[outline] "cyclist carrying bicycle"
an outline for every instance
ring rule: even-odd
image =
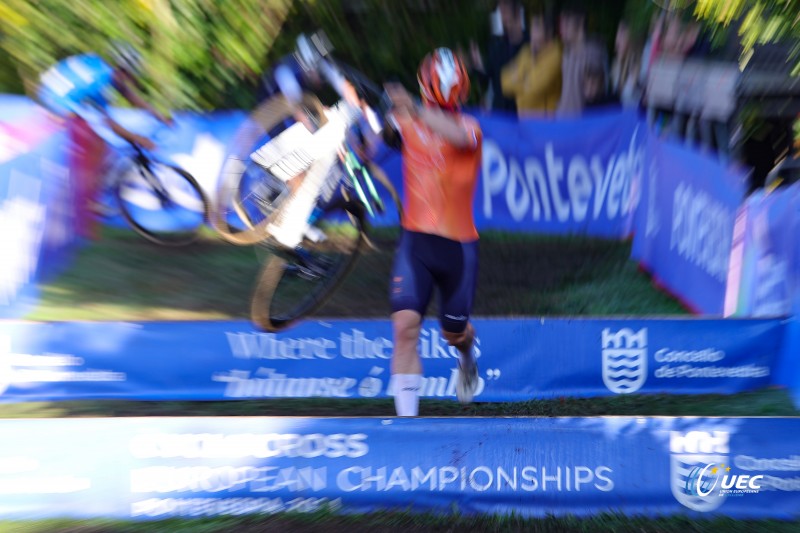
[[[389,117],[397,131],[402,149],[404,196],[403,232],[394,261],[390,295],[393,314],[394,349],[391,368],[395,387],[395,405],[398,416],[417,416],[422,367],[417,349],[422,320],[435,287],[440,294],[439,319],[445,339],[459,350],[457,397],[463,403],[471,402],[479,384],[477,365],[473,351],[475,330],[469,320],[477,281],[478,263],[478,235],[474,222],[472,208],[481,160],[482,132],[476,120],[459,112],[469,93],[469,78],[462,60],[449,49],[439,48],[424,58],[418,70],[418,81],[424,105],[418,105],[401,85],[387,85],[386,90],[394,108]],[[393,128],[386,128],[387,135]]]
[[[365,156],[365,148],[350,135],[355,126],[362,132],[371,132],[372,139],[379,133],[380,125],[370,118],[372,114],[351,82],[324,58],[329,44],[322,43],[320,34],[315,34],[311,41],[304,34],[297,39],[297,51],[292,62],[279,65],[273,75],[279,91],[296,109],[296,114],[310,132],[301,150],[304,156],[310,163],[309,167],[288,179],[287,184],[292,192],[276,221],[267,226],[268,234],[281,246],[303,252],[299,247],[304,237],[313,229],[308,222],[322,190],[333,174],[332,169],[341,157],[339,148],[343,139],[349,139],[358,153]],[[327,123],[318,130],[307,122],[307,115],[301,110],[304,79],[325,79],[342,98],[334,107],[325,109]],[[268,169],[271,158],[265,155],[272,150],[270,142],[253,154],[254,160]],[[357,127],[361,121],[365,127]]]

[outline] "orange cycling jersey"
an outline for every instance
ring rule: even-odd
[[[473,202],[481,159],[482,134],[477,121],[472,117],[461,115],[459,119],[466,130],[470,132],[474,143],[472,147],[464,149],[457,148],[435,133],[420,120],[406,117],[397,120],[403,142],[404,212],[403,227],[410,231],[436,235],[460,242],[469,242],[477,240],[478,236],[473,217]]]

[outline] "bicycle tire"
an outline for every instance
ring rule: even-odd
[[[133,230],[147,240],[159,245],[177,247],[190,245],[198,239],[201,227],[209,221],[210,205],[208,198],[195,178],[185,170],[177,166],[151,160],[150,165],[173,172],[188,184],[193,193],[202,204],[200,217],[193,217],[190,221],[189,227],[184,231],[159,230],[141,221],[138,215],[134,215],[133,205],[125,197],[126,185],[128,185],[126,178],[131,175],[131,171],[136,170],[140,173],[149,172],[149,169],[138,163],[134,162],[129,172],[120,177],[116,182],[114,188],[114,195],[123,217]],[[146,179],[142,179],[139,184],[149,185]],[[174,203],[181,204],[172,198],[169,199]],[[163,181],[157,176],[153,176],[157,179]],[[169,191],[169,186],[164,188]]]
[[[344,211],[356,230],[356,235],[342,262],[337,265],[335,269],[327,273],[324,282],[316,290],[303,292],[304,298],[297,300],[289,312],[280,312],[276,309],[275,300],[276,294],[282,283],[290,276],[302,277],[289,269],[293,262],[280,254],[273,255],[262,269],[251,299],[251,319],[254,325],[263,331],[276,332],[284,330],[313,313],[326,303],[355,266],[364,242],[365,230],[362,208],[354,202],[341,202],[336,205],[330,206],[320,219],[336,211]]]
[[[243,200],[240,188],[242,178],[247,170],[247,165],[254,165],[261,169],[256,163],[250,160],[249,156],[257,147],[256,142],[284,122],[292,117],[294,109],[290,102],[282,95],[276,95],[264,101],[251,112],[245,124],[236,135],[232,144],[238,151],[230,154],[217,189],[214,207],[211,218],[213,227],[225,241],[238,245],[253,245],[265,240],[268,236],[266,229],[280,209],[259,221],[253,221],[242,204]],[[324,106],[314,94],[304,93],[303,105],[312,112],[316,112],[321,125],[325,123]],[[234,227],[229,223],[228,218],[233,212],[245,227]],[[245,166],[239,171],[240,164]]]

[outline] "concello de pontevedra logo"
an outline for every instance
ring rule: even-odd
[[[603,381],[607,388],[614,393],[623,394],[637,392],[644,384],[647,377],[647,328],[642,328],[636,333],[628,327],[613,333],[608,327],[602,331],[602,375]]]

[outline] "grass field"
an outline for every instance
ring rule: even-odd
[[[250,291],[263,255],[256,248],[232,246],[211,238],[185,249],[160,249],[125,231],[107,229],[100,240],[82,249],[70,269],[42,289],[41,304],[27,317],[34,320],[176,320],[247,319]],[[575,237],[562,238],[502,233],[484,233],[481,242],[481,265],[475,315],[651,315],[686,315],[678,303],[653,287],[648,277],[629,260],[630,243]],[[453,401],[422,400],[422,409],[427,416],[578,416],[615,415],[800,416],[784,390],[765,390],[729,396],[651,396],[635,395],[588,399],[564,398],[517,403],[460,405]],[[0,416],[215,416],[259,415],[280,416],[393,416],[392,400],[280,399],[215,402],[67,402],[0,405]],[[390,276],[391,251],[364,254],[347,280],[318,314],[325,316],[387,317],[389,312],[386,284]]]
[[[194,320],[248,318],[250,291],[259,267],[259,254],[253,248],[239,248],[208,239],[188,249],[159,249],[125,232],[107,231],[103,239],[83,249],[70,269],[52,283],[42,287],[42,302],[27,318],[37,320]],[[686,314],[673,299],[653,288],[648,278],[629,260],[630,244],[574,237],[560,238],[497,234],[484,234],[481,244],[481,267],[475,315],[583,315],[648,316]],[[143,523],[96,521],[87,522],[63,521],[0,523],[0,531],[97,533],[101,532],[180,531],[194,532],[319,531],[365,532],[370,531],[474,531],[691,532],[800,531],[800,524],[768,521],[698,520],[681,517],[654,519],[606,515],[583,519],[569,517],[530,519],[516,517],[419,515],[401,511],[357,516],[336,516],[324,514],[240,517]],[[727,396],[715,395],[690,396],[636,395],[586,399],[560,398],[525,402],[461,405],[453,401],[422,400],[421,409],[426,416],[462,416],[466,417],[639,415],[698,416],[800,416],[784,390],[770,389]],[[392,400],[281,399],[214,402],[173,402],[85,401],[0,404],[0,418],[143,416],[330,416],[387,417],[395,415]],[[388,317],[387,285],[391,266],[390,252],[366,254],[340,290],[318,314],[324,316]]]
[[[144,523],[105,521],[78,522],[74,521],[56,521],[0,523],[0,533],[140,533],[163,532],[194,533],[276,533],[280,532],[299,533],[326,532],[359,533],[387,532],[410,533],[432,532],[443,533],[484,532],[501,533],[509,532],[530,533],[704,533],[749,533],[753,532],[776,533],[798,532],[798,524],[775,521],[743,521],[723,518],[704,520],[697,520],[681,517],[654,519],[608,514],[590,518],[556,517],[533,519],[511,516],[462,516],[421,514],[399,511],[376,513],[366,515],[286,514],[263,517],[227,517],[210,519],[172,520]]]
[[[192,320],[248,318],[250,293],[260,265],[258,248],[232,246],[210,238],[186,249],[168,249],[156,247],[127,232],[107,231],[102,240],[82,249],[69,270],[51,283],[41,287],[41,304],[27,317],[34,320]],[[686,313],[678,303],[652,286],[649,279],[629,259],[631,244],[576,237],[560,238],[486,233],[480,243],[480,270],[474,315],[673,315]],[[318,314],[325,316],[388,317],[390,311],[387,294],[393,253],[387,251],[364,254],[341,288]]]

